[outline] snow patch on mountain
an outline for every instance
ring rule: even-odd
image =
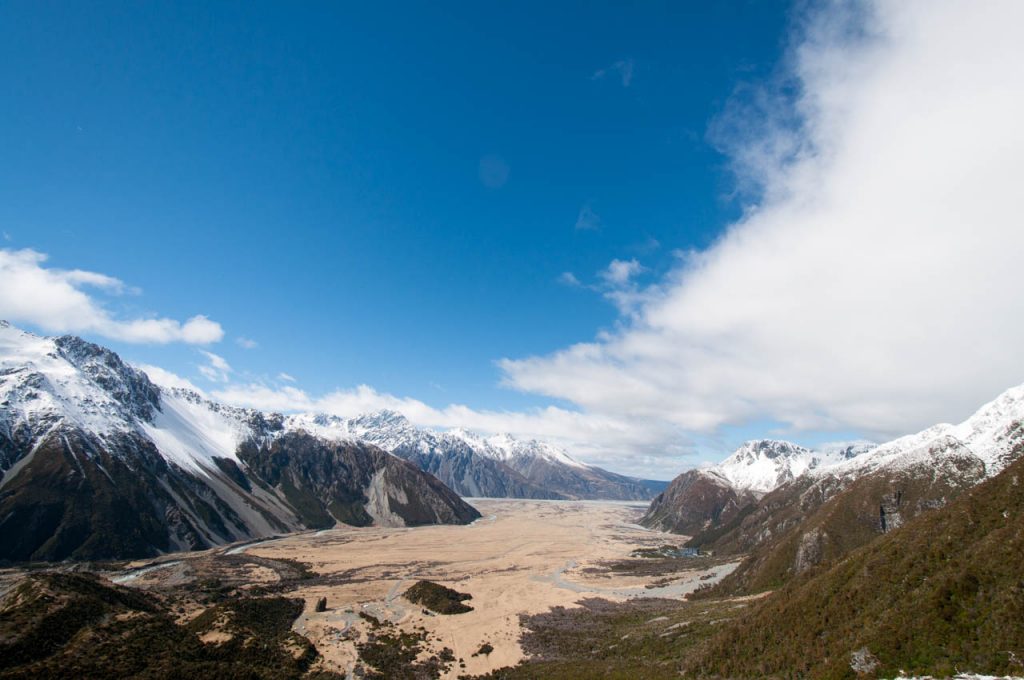
[[[464,429],[459,428],[448,431],[450,434],[463,440],[483,454],[506,463],[519,459],[528,459],[539,458],[557,464],[585,470],[590,467],[573,458],[565,451],[549,443],[536,440],[519,440],[507,433],[500,433],[486,438]]]
[[[59,338],[40,337],[16,328],[5,322],[0,322],[0,403],[5,408],[1,424],[11,435],[19,426],[34,430],[40,426],[51,427],[60,422],[68,422],[101,436],[131,430],[137,417],[151,415],[159,390],[141,373],[122,363],[113,353],[70,336]]]
[[[871,450],[873,445],[866,442],[834,445],[818,452],[786,441],[763,439],[749,441],[745,443],[721,463],[705,468],[704,472],[722,479],[735,489],[760,493],[766,493],[812,470],[829,468]]]
[[[462,445],[467,446],[476,453],[506,463],[517,459],[538,458],[554,463],[580,469],[589,467],[552,444],[535,440],[520,440],[506,433],[485,437],[463,428],[440,431],[417,427],[402,414],[388,409],[347,419],[324,414],[298,414],[285,418],[285,429],[302,429],[327,439],[353,439],[371,443],[388,451],[394,451],[401,448],[418,449],[424,453],[442,453]]]
[[[1014,459],[1024,441],[1024,385],[1009,388],[997,398],[981,407],[976,413],[960,424],[938,424],[917,433],[905,436],[881,445],[868,452],[834,466],[818,471],[820,475],[831,474],[837,476],[860,476],[884,469],[895,471],[938,460],[947,454],[970,454],[984,463],[987,478],[996,475]]]
[[[141,422],[138,427],[156,446],[165,459],[186,469],[204,474],[217,469],[212,458],[229,458],[241,466],[242,464],[235,454],[239,444],[253,433],[238,420],[211,409],[209,403],[184,391],[165,391],[161,394],[160,409],[151,422]]]

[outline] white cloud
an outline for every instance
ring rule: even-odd
[[[571,287],[582,287],[582,284],[576,276],[571,272],[567,271],[560,274],[556,281],[562,284]]]
[[[135,364],[135,367],[147,374],[151,382],[161,387],[172,388],[182,388],[191,390],[201,395],[206,396],[205,392],[190,381],[169,371],[157,366],[148,364]]]
[[[629,283],[631,279],[644,270],[644,268],[636,259],[624,260],[613,259],[605,270],[599,274],[602,279],[610,285],[617,286],[623,286]]]
[[[600,217],[592,208],[589,204],[585,204],[580,209],[575,225],[575,230],[598,230],[602,227],[602,222]]]
[[[30,249],[17,250],[0,249],[0,318],[29,323],[53,333],[76,333],[91,332],[111,339],[134,343],[156,343],[183,342],[193,344],[206,344],[219,341],[224,335],[219,324],[202,315],[194,316],[183,323],[169,318],[116,319],[100,302],[81,289],[88,287],[95,288],[109,294],[138,292],[117,279],[100,273],[77,270],[69,271],[45,267],[46,255]]]
[[[278,379],[283,381],[290,382],[296,382],[296,378],[295,378],[289,374],[284,372],[280,372],[277,376]]]
[[[235,340],[238,345],[244,349],[254,349],[258,346],[258,342],[252,339],[242,336],[238,336]]]
[[[205,350],[198,350],[202,355],[206,357],[208,363],[197,366],[199,371],[207,380],[214,382],[228,382],[233,371],[231,367],[223,357]]]
[[[1020,285],[1024,240],[1018,196],[1023,185],[1024,49],[1018,30],[1024,23],[1024,3],[903,0],[862,4],[830,3],[807,18],[791,53],[783,86],[800,94],[792,101],[764,91],[744,98],[755,115],[735,116],[719,129],[747,188],[755,188],[758,201],[707,251],[687,255],[614,330],[551,354],[501,362],[507,385],[569,401],[596,418],[605,414],[670,423],[690,431],[713,431],[722,426],[772,418],[796,429],[853,429],[870,436],[896,435],[939,421],[961,418],[1008,386],[1024,381],[1024,286]],[[625,277],[623,270],[608,271],[608,280]]]
[[[599,284],[591,289],[601,292],[604,297],[613,303],[624,317],[633,317],[641,310],[646,302],[650,300],[657,288],[641,288],[635,279],[640,274],[648,270],[635,259],[625,260],[613,259],[606,268],[598,273]]]
[[[591,80],[601,80],[608,77],[617,75],[623,87],[629,87],[633,79],[635,67],[634,59],[626,59],[617,61],[605,68],[599,69],[592,74]]]

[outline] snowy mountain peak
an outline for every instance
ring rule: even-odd
[[[941,463],[945,457],[970,455],[984,464],[986,477],[997,474],[1018,456],[1024,445],[1024,384],[1009,389],[982,407],[965,421],[957,425],[945,424],[934,425],[918,433],[905,436],[881,445],[868,452],[820,472],[839,476],[862,475],[881,469],[898,470],[922,464]]]
[[[824,451],[814,451],[793,443],[780,440],[763,439],[748,441],[721,463],[706,470],[724,479],[737,489],[766,493],[812,470],[830,467],[870,451],[874,446],[866,442],[859,442],[833,447]]]
[[[485,439],[488,455],[506,461],[517,459],[524,459],[537,458],[558,464],[578,468],[584,468],[589,467],[573,458],[565,451],[549,443],[536,440],[520,440],[507,433],[500,433]]]
[[[0,425],[9,433],[21,431],[29,436],[40,429],[53,427],[61,422],[69,421],[99,435],[132,429],[135,419],[150,420],[159,408],[160,390],[150,382],[145,374],[123,363],[113,352],[71,336],[56,338],[40,337],[5,323],[0,326],[0,402],[4,407],[4,417]]]
[[[54,343],[63,357],[85,374],[108,394],[121,403],[134,415],[145,420],[150,420],[155,409],[159,408],[160,391],[149,379],[146,374],[124,363],[117,354],[112,351],[74,336],[62,336],[55,339]]]
[[[826,457],[830,459],[841,460],[848,460],[869,452],[878,446],[873,442],[862,440],[855,441],[838,442],[821,445],[817,450]]]
[[[747,441],[722,463],[723,465],[743,463],[745,461],[757,461],[763,459],[773,460],[781,458],[793,458],[802,457],[812,453],[808,449],[793,443],[783,440],[759,439]]]
[[[403,430],[414,429],[413,425],[409,419],[399,412],[385,409],[379,411],[363,414],[351,419],[349,422],[356,428],[364,428],[368,430],[395,430],[399,431]]]

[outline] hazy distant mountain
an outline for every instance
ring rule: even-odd
[[[475,497],[503,497],[549,499],[566,498],[564,494],[535,484],[499,459],[489,457],[465,440],[452,434],[417,428],[408,419],[396,412],[387,410],[348,419],[320,414],[303,414],[289,418],[290,423],[329,438],[345,438],[363,441],[376,445],[412,463],[424,471],[433,475],[462,496]]]
[[[576,460],[560,449],[548,443],[535,440],[518,440],[507,434],[499,434],[485,439],[465,430],[457,430],[452,433],[462,439],[486,456],[502,462],[535,484],[572,498],[587,499],[642,500],[650,499],[667,487],[667,482],[640,479],[617,474]]]
[[[535,440],[519,440],[507,434],[484,437],[464,429],[441,432],[416,427],[400,413],[386,410],[349,419],[333,416],[304,414],[290,417],[287,422],[329,438],[352,438],[372,443],[409,461],[438,478],[461,495],[470,496],[556,499],[591,499],[648,500],[665,488],[668,483],[633,478],[617,474],[577,461],[564,451],[548,443]]]
[[[188,390],[158,388],[145,374],[123,363],[114,352],[72,336],[45,339],[0,323],[0,558],[19,560],[93,559],[143,556],[171,550],[192,549],[305,528],[329,527],[340,521],[358,525],[403,525],[470,522],[480,515],[434,477],[372,445],[356,441],[321,438],[279,415],[223,406]]]

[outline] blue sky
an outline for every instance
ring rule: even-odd
[[[0,224],[6,249],[47,254],[43,269],[97,272],[124,282],[124,288],[75,284],[113,317],[186,319],[201,313],[221,326],[224,338],[202,346],[232,367],[211,381],[199,369],[210,362],[195,343],[128,342],[88,327],[74,329],[138,362],[161,366],[213,393],[253,387],[300,389],[311,397],[361,386],[442,409],[455,403],[486,413],[542,414],[547,407],[588,416],[633,412],[610,401],[590,402],[586,390],[624,395],[622,384],[564,390],[501,360],[537,361],[538,371],[568,385],[586,366],[563,378],[554,367],[574,345],[625,335],[650,319],[658,297],[693,270],[679,252],[714,252],[715,241],[746,220],[756,199],[737,191],[736,166],[758,148],[745,134],[764,134],[758,112],[727,140],[712,135],[752,85],[792,107],[792,97],[772,89],[782,73],[813,87],[792,60],[795,46],[809,43],[788,2],[737,1],[709,3],[516,3],[412,4],[148,3],[139,5],[14,2],[0,6],[0,150]],[[755,404],[702,419],[689,416],[707,404],[704,381],[692,400],[667,415],[636,407],[636,419],[654,418],[675,443],[622,444],[620,469],[660,473],[720,452],[745,436],[776,430],[809,441],[893,433],[939,414],[961,415],[968,399],[870,427],[877,404],[844,415],[823,404],[819,420],[803,422],[772,391],[745,399]],[[11,320],[44,332],[72,322],[23,314]],[[583,445],[574,451],[615,469],[616,453]],[[786,170],[757,168],[754,184],[765,187]],[[866,48],[832,36],[833,46],[856,59]],[[617,280],[608,268],[615,259],[632,267]],[[545,436],[559,429],[520,425],[520,432]],[[969,395],[987,395],[997,382],[993,377]],[[433,425],[458,424],[450,417],[423,417]],[[586,437],[578,433],[562,438],[572,448]],[[865,392],[858,386],[842,404]]]

